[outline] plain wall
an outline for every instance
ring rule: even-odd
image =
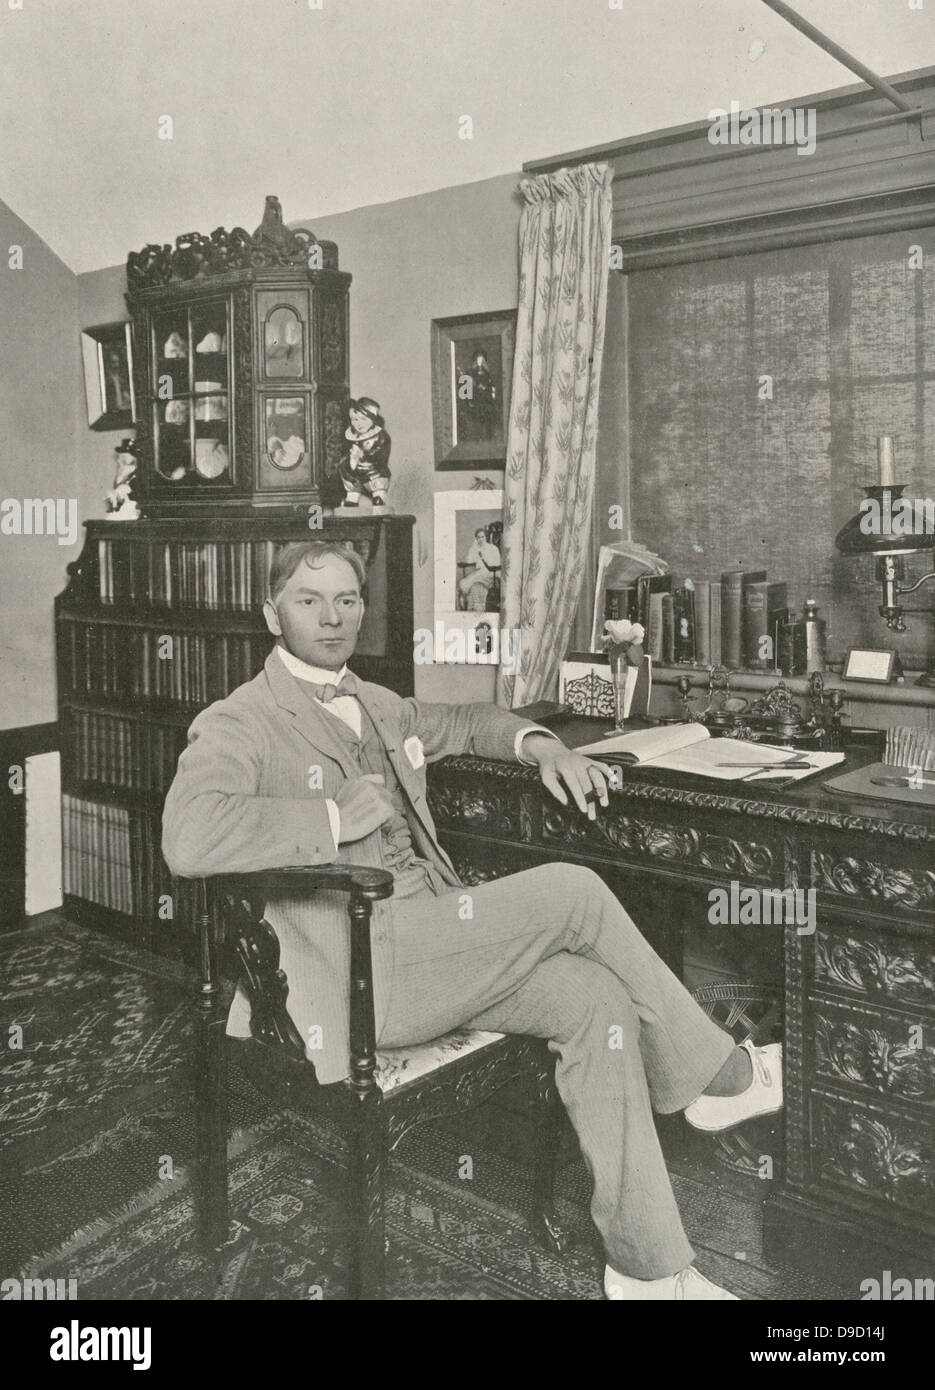
[[[432,628],[434,619],[433,500],[436,491],[470,489],[476,475],[503,486],[503,470],[434,471],[431,393],[430,330],[432,318],[515,308],[517,301],[518,175],[509,175],[324,218],[300,217],[293,222],[339,244],[340,267],[353,275],[350,293],[350,378],[352,395],[368,395],[380,401],[392,440],[390,502],[396,512],[414,514],[414,626]],[[104,515],[103,497],[113,482],[113,449],[121,433],[98,434],[85,428],[79,432],[77,449],[82,519]],[[422,665],[416,667],[416,694],[423,699],[449,701],[493,699],[495,667]],[[88,326],[126,318],[125,274],[123,265],[78,276],[78,324]],[[242,222],[252,222],[245,208]]]
[[[0,381],[0,498],[5,499],[68,499],[78,496],[75,449],[76,431],[86,416],[81,372],[76,277],[12,210],[0,202],[0,320],[3,326],[4,353]],[[53,598],[66,586],[66,566],[80,554],[81,526],[74,546],[59,545],[56,535],[0,535],[0,728],[12,728],[48,722],[57,718],[54,655]],[[12,246],[23,250],[23,269],[9,269]]]

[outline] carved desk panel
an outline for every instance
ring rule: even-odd
[[[920,1106],[920,1120],[931,1123],[931,1105],[935,1100],[935,1027],[928,1030],[914,1023],[911,1016],[819,1001],[815,1001],[812,1011],[815,1047],[815,1075],[828,1083],[864,1096],[891,1097],[910,1106]]]
[[[930,1014],[935,1012],[935,940],[906,933],[898,934],[887,928],[863,924],[852,919],[838,922],[820,923],[815,935],[814,978],[817,985],[893,1005],[908,1007]]]
[[[784,987],[785,1173],[767,1204],[767,1239],[776,1251],[812,1247],[817,1226],[826,1225],[832,1247],[839,1238],[915,1253],[935,1247],[935,838],[935,811],[898,804],[860,801],[824,791],[821,778],[781,791],[748,785],[712,784],[646,767],[622,769],[622,785],[593,823],[559,804],[540,787],[535,769],[459,755],[429,768],[429,797],[441,837],[467,883],[480,882],[554,859],[587,864],[630,904],[620,885],[639,884],[634,915],[654,943],[660,903],[679,905],[674,931],[702,922],[712,885],[798,890],[811,895],[815,932],[784,927]],[[594,721],[567,719],[549,725],[571,746],[596,739]],[[872,753],[848,753],[849,767],[871,759]]]

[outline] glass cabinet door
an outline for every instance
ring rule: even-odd
[[[305,396],[287,397],[266,397],[264,402],[265,422],[265,448],[267,457],[274,467],[284,472],[290,472],[302,463],[308,452],[308,434]]]
[[[279,304],[269,313],[263,325],[264,341],[264,367],[268,378],[302,379],[306,376],[305,353],[305,327],[296,309],[288,305]]]
[[[153,404],[155,465],[158,477],[179,487],[230,482],[232,478],[230,451],[230,321],[229,304],[226,298],[159,311],[154,315],[152,330],[156,394]]]
[[[307,290],[282,289],[259,289],[256,298],[257,322],[257,342],[261,379],[271,382],[311,382],[311,364],[309,346],[309,296]]]

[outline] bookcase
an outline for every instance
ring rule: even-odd
[[[63,871],[66,909],[76,921],[116,931],[148,948],[179,957],[191,952],[192,885],[171,878],[160,852],[162,806],[191,722],[198,711],[258,673],[272,645],[261,611],[270,560],[278,547],[295,540],[326,539],[353,547],[367,564],[367,609],[352,667],[361,678],[379,682],[405,696],[413,694],[412,516],[324,518],[321,527],[310,531],[307,508],[287,513],[258,512],[239,517],[89,521],[82,553],[69,568],[69,582],[55,604],[58,690],[63,789]]]

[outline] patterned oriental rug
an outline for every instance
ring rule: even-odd
[[[50,916],[42,926],[0,937],[0,1016],[6,1036],[0,1054],[0,1155],[4,1168],[28,1166],[32,1157],[47,1160],[60,1144],[71,1146],[84,1130],[91,1135],[114,1110],[126,1107],[137,1090],[147,1093],[187,1069],[193,1052],[192,973],[184,967]],[[9,1042],[8,1030],[17,1025],[22,1031],[21,1047]]]
[[[273,1116],[238,1136],[230,1146],[231,1232],[219,1278],[201,1257],[193,1233],[191,1192],[187,1172],[152,1186],[119,1215],[92,1224],[57,1249],[34,1257],[20,1277],[76,1278],[79,1298],[147,1300],[209,1299],[286,1300],[345,1298],[348,1233],[341,1216],[340,1190],[345,1158],[335,1137],[303,1116],[285,1112]],[[386,1206],[389,1249],[388,1297],[398,1300],[487,1300],[598,1299],[601,1266],[596,1249],[589,1247],[587,1210],[565,1200],[562,1215],[585,1238],[576,1253],[559,1258],[539,1251],[520,1212],[512,1212],[402,1163],[393,1163]],[[496,1163],[496,1156],[476,1154],[479,1162]]]
[[[346,1165],[340,1141],[326,1126],[291,1112],[275,1112],[232,1061],[230,1087],[232,1235],[219,1284],[200,1256],[193,1234],[189,1165],[194,1151],[192,974],[187,968],[54,917],[38,927],[0,939],[0,1018],[23,1028],[23,1048],[0,1052],[0,1269],[51,1279],[60,1268],[78,1280],[79,1299],[301,1299],[343,1296],[348,1239],[339,1199]],[[456,1180],[465,1139],[416,1130],[407,1137],[391,1167],[387,1207],[391,1295],[401,1299],[598,1298],[601,1267],[586,1203],[565,1202],[566,1223],[583,1231],[582,1249],[574,1260],[541,1254],[524,1220],[532,1184],[503,1154],[471,1147],[478,1182]],[[506,1205],[479,1197],[479,1187],[505,1197]]]
[[[194,1237],[190,1169],[194,1147],[192,973],[179,966],[57,919],[0,941],[0,993],[3,1023],[23,1026],[23,1049],[0,1051],[0,1270],[26,1278],[76,1278],[79,1299],[341,1299],[345,1294],[348,1239],[340,1196],[346,1165],[341,1141],[325,1124],[294,1112],[274,1111],[235,1064],[230,1067],[231,1233],[219,1275],[202,1259]],[[557,1193],[559,1215],[575,1242],[560,1258],[541,1250],[527,1224],[532,1178],[520,1116],[487,1107],[447,1123],[422,1126],[408,1133],[389,1166],[386,1207],[389,1248],[388,1297],[398,1300],[600,1300],[603,1261],[588,1211],[590,1182],[571,1135],[562,1153]],[[676,1196],[703,1271],[745,1298],[830,1298],[841,1293],[799,1269],[772,1269],[762,1257],[758,1199],[729,1202],[705,1152],[695,1170],[672,1173]],[[465,1152],[474,1160],[472,1180],[459,1179]]]

